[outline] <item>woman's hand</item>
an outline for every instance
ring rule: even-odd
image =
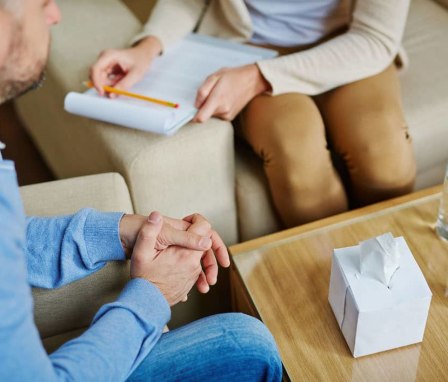
[[[256,64],[251,64],[240,67],[222,69],[208,77],[199,89],[196,98],[195,107],[199,109],[193,121],[198,122],[205,122],[213,116],[226,120],[232,120],[247,104],[251,100],[256,96],[270,89],[270,85],[263,76]]]
[[[99,94],[104,95],[105,93],[103,86],[113,86],[120,89],[127,90],[140,80],[148,69],[154,58],[161,54],[162,48],[160,41],[156,37],[150,36],[140,41],[136,46],[131,48],[115,50],[111,49],[101,52],[97,61],[90,69],[90,79],[94,85]],[[110,98],[116,96],[115,94],[110,94]]]

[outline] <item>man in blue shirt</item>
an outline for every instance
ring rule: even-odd
[[[185,299],[194,284],[204,294],[217,282],[218,264],[227,268],[230,262],[227,251],[221,239],[202,216],[196,214],[181,220],[167,218],[154,211],[149,217],[116,213],[102,213],[86,208],[73,215],[53,218],[25,217],[19,194],[14,164],[0,156],[0,381],[46,381],[69,380],[80,381],[165,380],[254,380],[278,381],[281,377],[281,364],[272,336],[258,320],[239,314],[226,314],[209,317],[162,335],[162,331],[170,317],[170,307]],[[68,342],[52,354],[46,355],[33,320],[31,287],[56,288],[98,271],[109,261],[131,258],[131,278],[116,301],[103,306],[94,317],[91,327],[79,337]],[[48,54],[50,26],[59,22],[60,14],[54,0],[0,0],[0,103],[39,85]]]

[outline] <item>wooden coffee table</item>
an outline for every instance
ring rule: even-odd
[[[312,381],[316,380],[335,381],[448,381],[448,244],[437,237],[434,230],[441,187],[437,187],[312,223],[296,228],[230,247],[232,258],[232,296],[235,310],[244,312],[260,318],[272,332],[278,345],[285,371],[285,379],[296,381]],[[334,248],[356,245],[360,241],[390,231],[395,236],[404,236],[432,291],[433,297],[423,343],[360,358],[354,360],[344,339],[328,302],[328,294],[332,253]]]

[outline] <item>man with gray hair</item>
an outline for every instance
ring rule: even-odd
[[[281,363],[272,336],[258,320],[239,314],[227,314],[208,317],[166,334],[161,334],[170,317],[170,307],[185,300],[193,285],[204,294],[217,282],[218,264],[227,268],[230,263],[227,251],[220,237],[202,216],[195,214],[181,220],[164,217],[155,211],[148,216],[103,213],[86,208],[73,215],[50,218],[25,217],[21,201],[13,162],[2,159],[0,154],[0,381],[55,381],[59,380],[94,381],[155,380],[160,381],[223,380],[278,381],[281,377]],[[110,261],[124,260],[131,259],[131,278],[116,301],[104,305],[94,317],[91,327],[79,337],[68,342],[48,356],[42,345],[33,317],[31,287],[56,288],[96,272]],[[50,27],[60,21],[60,12],[54,0],[0,0],[0,103],[41,85],[50,43]]]

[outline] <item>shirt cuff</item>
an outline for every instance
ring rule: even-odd
[[[84,233],[84,238],[88,255],[93,263],[104,261],[125,260],[126,258],[124,250],[120,240],[119,225],[124,213],[120,212],[102,212],[91,210],[85,220]]]
[[[154,330],[162,332],[164,327],[171,318],[171,309],[166,299],[157,287],[145,279],[139,278],[135,278],[128,282],[116,301],[103,306],[94,318],[93,323],[103,316],[109,310],[113,308],[120,308],[125,309],[133,313],[148,334]]]

